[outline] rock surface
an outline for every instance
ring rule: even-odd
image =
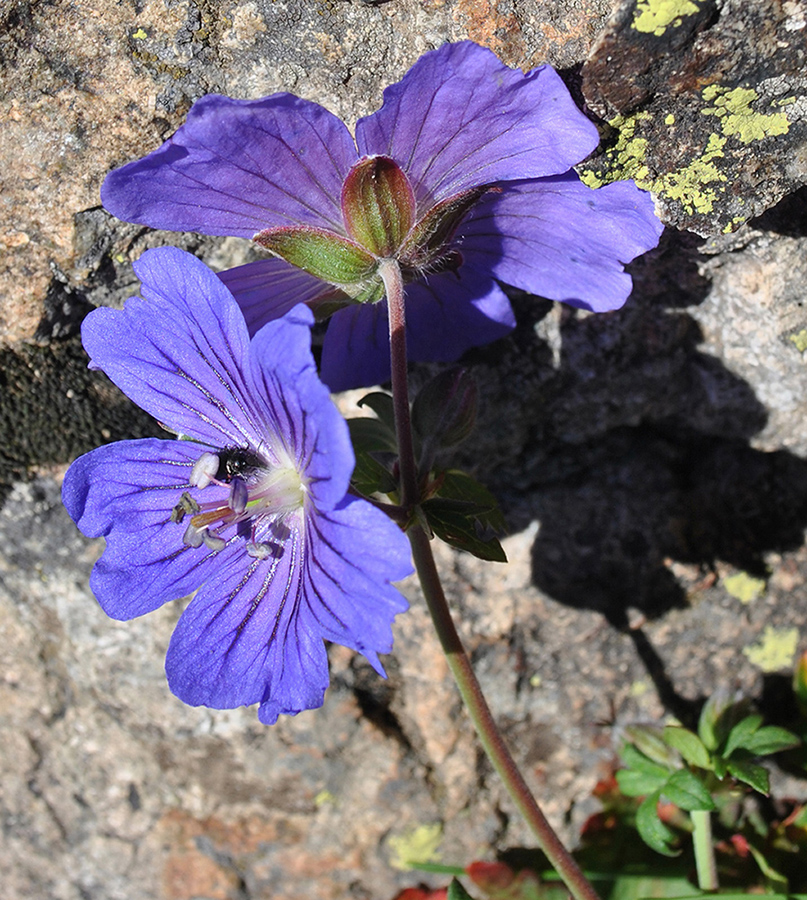
[[[88,575],[102,547],[79,536],[59,502],[59,477],[69,459],[101,442],[158,432],[98,374],[87,372],[75,332],[91,305],[118,304],[137,289],[129,265],[150,245],[177,243],[219,268],[246,260],[253,251],[242,242],[160,233],[116,222],[96,205],[105,171],[154,147],[178,125],[193,99],[212,89],[249,97],[291,89],[352,120],[376,106],[383,86],[399,77],[424,49],[467,36],[491,46],[511,65],[557,64],[592,102],[595,73],[605,115],[664,108],[676,64],[734,27],[736,3],[692,4],[711,11],[636,94],[627,62],[610,81],[602,77],[603,48],[624,38],[607,2],[423,0],[283,0],[108,3],[98,0],[4,6],[0,50],[5,75],[0,136],[2,230],[0,404],[0,728],[3,895],[10,900],[290,900],[345,897],[385,900],[422,877],[397,867],[412,854],[458,864],[532,842],[478,749],[435,641],[416,584],[403,585],[413,609],[398,619],[385,682],[349,651],[331,647],[332,684],[324,708],[263,728],[252,710],[219,712],[183,707],[167,690],[161,664],[180,602],[129,624],[107,620],[88,591]],[[669,230],[660,247],[633,265],[635,293],[622,311],[595,317],[514,293],[519,326],[511,338],[468,354],[483,397],[479,428],[456,458],[496,492],[509,522],[508,566],[485,564],[441,547],[438,559],[457,618],[494,711],[551,819],[571,841],[596,805],[590,790],[613,762],[615,739],[624,725],[673,713],[686,722],[717,685],[747,692],[775,719],[791,654],[807,637],[807,312],[807,195],[795,176],[755,189],[742,175],[746,157],[737,154],[720,164],[757,217],[725,236],[722,200],[696,225],[708,238]],[[756,146],[761,172],[773,168],[788,134]],[[733,56],[712,52],[733,86],[748,76]],[[789,23],[798,23],[804,2],[773,3]],[[736,589],[738,576],[759,586],[750,595]],[[787,71],[787,90],[801,90],[800,75]],[[574,70],[592,51],[581,81]],[[804,782],[786,787],[804,799]]]

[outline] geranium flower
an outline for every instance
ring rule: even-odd
[[[310,350],[311,312],[302,305],[260,329],[250,341],[243,315],[229,291],[206,265],[179,249],[149,250],[135,265],[143,297],[129,299],[124,310],[98,309],[87,316],[81,333],[93,367],[102,369],[129,397],[184,439],[123,441],[99,448],[74,461],[64,480],[63,503],[85,536],[106,538],[106,549],[92,571],[91,587],[108,616],[128,620],[199,589],[178,622],[167,653],[166,670],[171,690],[186,703],[224,709],[258,702],[261,722],[273,723],[280,714],[321,706],[329,676],[324,641],[336,641],[361,652],[382,675],[378,654],[392,649],[391,622],[408,604],[390,583],[411,573],[408,540],[393,522],[369,503],[347,494],[354,461],[347,427],[318,378]]]
[[[344,123],[322,107],[284,92],[250,102],[212,94],[195,102],[184,125],[158,150],[109,174],[101,190],[103,203],[115,216],[154,227],[252,238],[277,255],[224,273],[220,276],[238,298],[252,332],[300,301],[308,302],[322,317],[336,309],[326,335],[321,366],[323,379],[333,390],[381,382],[389,373],[386,305],[375,265],[381,257],[398,257],[407,283],[407,339],[410,358],[426,361],[452,361],[468,348],[504,336],[515,324],[510,303],[494,278],[541,296],[599,312],[622,306],[632,285],[621,265],[656,245],[661,231],[650,196],[626,181],[593,191],[570,170],[596,147],[599,135],[593,124],[578,110],[559,76],[547,65],[525,74],[504,66],[492,52],[471,42],[445,45],[421,57],[400,82],[385,89],[382,109],[356,123],[355,142]]]

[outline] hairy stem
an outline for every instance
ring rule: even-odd
[[[420,501],[409,402],[406,337],[404,286],[399,264],[396,259],[383,259],[379,265],[379,273],[384,283],[387,298],[390,340],[392,393],[399,458],[401,491],[400,504],[408,513]]]
[[[710,811],[697,810],[690,813],[694,829],[693,834],[693,841],[698,881],[700,889],[708,891],[716,891],[719,887],[713,843]]]
[[[541,848],[562,879],[575,900],[599,900],[598,896],[554,831],[538,805],[515,762],[496,724],[454,625],[432,552],[429,537],[420,524],[414,524],[408,530],[415,566],[438,636],[461,695],[487,755],[517,807],[531,828]],[[413,444],[408,392],[404,291],[400,270],[396,261],[388,259],[380,263],[379,272],[385,284],[389,314],[393,400],[399,456],[402,507],[410,513],[419,501],[418,478]]]

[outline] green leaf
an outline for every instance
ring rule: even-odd
[[[778,871],[772,867],[762,852],[752,844],[748,844],[748,848],[751,854],[754,858],[761,871],[770,882],[768,886],[787,890],[789,886],[787,878]]]
[[[666,780],[671,771],[671,767],[667,766],[663,766],[651,760],[631,743],[624,743],[620,749],[619,754],[626,766],[629,768],[650,776],[658,776]]]
[[[494,537],[488,537],[480,523],[480,519],[473,514],[473,508],[457,508],[455,502],[437,497],[424,502],[421,507],[429,525],[436,535],[450,545],[470,553],[481,559],[489,561],[507,562],[506,555],[499,541]]]
[[[504,531],[505,523],[494,496],[483,486],[462,472],[451,470],[444,473],[436,496],[424,502],[421,507],[431,529],[445,542],[485,560],[506,562],[506,555],[495,535]]]
[[[704,896],[700,893],[696,894],[691,893],[696,890],[685,876],[661,876],[626,874],[620,873],[616,877],[611,888],[606,895],[608,900],[643,900],[663,898],[682,900],[691,900]],[[724,900],[722,894],[719,900]]]
[[[359,160],[349,171],[342,186],[341,206],[344,222],[349,235],[379,258],[393,256],[414,224],[415,200],[410,182],[399,166],[389,157],[374,155]]]
[[[666,770],[662,775],[648,774],[631,769],[620,769],[615,774],[616,780],[622,793],[628,797],[645,796],[662,787],[666,783],[668,774]]]
[[[676,838],[675,833],[659,819],[657,808],[660,792],[656,791],[645,799],[640,805],[636,813],[636,827],[643,841],[652,849],[665,856],[672,857],[680,854],[680,850],[673,849],[672,845]]]
[[[370,496],[375,493],[390,494],[397,490],[397,482],[386,467],[367,453],[356,454],[356,462],[351,479],[351,483],[357,492],[365,496]]]
[[[367,417],[360,417],[347,420],[352,443],[356,454],[372,452],[389,452],[397,454],[397,443],[394,431],[379,419]]]
[[[733,701],[726,690],[717,690],[705,703],[700,716],[698,726],[698,735],[707,749],[713,752],[717,750],[737,723],[748,715],[750,700]]]
[[[807,716],[807,651],[804,651],[797,660],[794,668],[793,683],[793,690],[803,716]]]
[[[681,763],[677,755],[664,739],[662,730],[658,726],[650,725],[634,725],[625,727],[625,733],[629,741],[648,758],[670,770],[675,768]]]
[[[763,720],[762,716],[756,714],[745,717],[740,721],[731,729],[721,754],[725,758],[730,757],[735,750],[739,748],[745,747],[745,743],[754,733],[759,727]]]
[[[756,756],[767,756],[798,745],[802,742],[799,737],[785,729],[775,726],[765,726],[757,730],[742,746]]]
[[[683,758],[691,765],[706,769],[711,768],[711,761],[709,752],[696,734],[684,727],[669,725],[664,728],[663,735],[664,741],[680,753]]]
[[[478,404],[478,390],[475,381],[467,371],[459,366],[443,371],[424,385],[418,392],[412,404],[412,426],[415,434],[419,436],[424,447],[449,447],[460,443],[470,435],[475,424]]]
[[[749,785],[758,792],[767,796],[769,793],[769,778],[767,770],[761,766],[746,760],[733,759],[729,759],[726,763],[729,773],[734,776],[737,780]]]
[[[269,228],[255,235],[253,239],[258,243],[286,261],[316,277],[335,285],[349,285],[360,284],[373,280],[377,267],[377,261],[374,256],[354,242],[333,232],[323,229],[306,226]]]
[[[485,487],[466,474],[458,470],[448,470],[442,474],[442,482],[437,494],[442,498],[446,498],[465,501],[477,505],[480,510],[485,510],[484,522],[497,533],[503,533],[506,529],[506,523],[495,496]]]
[[[722,891],[718,894],[708,893],[689,894],[674,898],[669,898],[669,900],[695,900],[702,897],[720,898],[718,900],[747,900],[751,897],[755,900],[798,900],[799,895],[776,894],[734,893],[723,893]]]
[[[393,402],[391,395],[380,391],[374,391],[361,398],[358,402],[358,406],[362,408],[366,407],[373,411],[378,418],[394,433],[395,429],[394,409]]]
[[[474,900],[471,896],[457,879],[458,878],[453,878],[447,892],[447,900]]]
[[[680,808],[688,811],[699,810],[710,811],[715,809],[715,804],[708,790],[698,776],[685,768],[672,774],[667,781],[661,788],[661,793]]]

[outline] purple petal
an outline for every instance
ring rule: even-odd
[[[306,306],[298,306],[282,319],[268,323],[253,338],[251,349],[254,382],[265,409],[263,418],[269,425],[268,432],[279,436],[287,445],[287,453],[296,461],[298,470],[305,473],[312,502],[321,510],[331,509],[341,502],[347,492],[355,462],[347,425],[332,401],[328,390],[318,377],[310,346],[313,315]]]
[[[93,569],[90,585],[103,610],[115,619],[129,619],[154,610],[166,602],[187,595],[224,564],[233,551],[230,546],[217,554],[204,547],[193,549],[183,543],[184,525],[170,521],[172,509],[179,501],[183,491],[190,489],[188,478],[193,464],[205,448],[191,442],[147,439],[121,442],[101,447],[77,459],[66,473],[61,496],[65,506],[81,531],[88,537],[106,537],[104,554]],[[204,499],[211,499],[216,488],[208,488]]]
[[[356,140],[361,154],[382,154],[390,156],[407,172],[419,202],[439,200],[481,184],[559,174],[585,158],[600,141],[595,126],[577,109],[560,77],[550,67],[541,67],[526,74],[506,67],[492,51],[468,41],[444,46],[421,57],[400,82],[385,89],[382,109],[357,123]]]
[[[236,299],[243,314],[250,334],[254,334],[266,323],[282,316],[296,305],[309,302],[325,291],[332,290],[325,283],[279,258],[267,258],[218,273],[220,279]]]
[[[158,150],[109,174],[100,190],[104,206],[118,218],[163,229],[249,237],[268,227],[303,224],[342,230],[340,195],[342,181],[357,158],[355,145],[344,123],[321,106],[281,92],[253,102],[216,95],[205,96],[193,105],[183,126]]]
[[[336,312],[330,319],[324,341],[320,369],[322,381],[334,392],[382,383],[390,378],[390,365],[389,332],[386,301],[373,304],[355,304]]]
[[[141,291],[144,299],[130,298],[122,311],[105,308],[92,311],[83,322],[82,338],[93,367],[102,369],[132,400],[172,430],[218,447],[260,443],[262,430],[248,376],[242,373],[242,361],[247,358],[249,339],[243,317],[233,297],[210,269],[189,254],[175,248],[161,248],[147,251],[133,267],[142,282]]]
[[[458,273],[447,272],[429,276],[423,281],[411,285],[407,290],[407,320],[408,348],[411,360],[427,362],[447,362],[455,360],[471,347],[484,345],[507,335],[515,327],[516,321],[509,301],[499,286],[490,278],[482,277],[462,266]]]
[[[594,190],[583,184],[573,172],[562,176],[504,187],[501,194],[487,194],[463,222],[455,239],[469,267],[494,276],[504,282],[544,297],[598,312],[618,308],[623,305],[632,288],[631,279],[622,265],[657,245],[663,226],[655,215],[651,195],[641,191],[631,182],[619,182]]]
[[[458,273],[445,272],[428,276],[427,280],[408,285],[406,289],[407,345],[410,360],[424,362],[453,361],[471,347],[486,344],[508,334],[516,324],[509,301],[493,280],[462,267]],[[340,311],[332,317],[324,341],[321,368],[321,379],[334,391],[382,383],[390,377],[388,323],[386,301],[370,305],[356,305]]]
[[[261,702],[260,720],[271,725],[281,713],[292,714],[321,705],[328,680],[328,669],[323,640],[337,635],[339,641],[364,653],[377,666],[377,653],[391,649],[391,619],[406,608],[406,602],[387,582],[409,574],[408,545],[402,533],[387,519],[363,501],[353,501],[321,517],[314,513],[293,529],[279,556],[258,561],[245,558],[241,567],[233,567],[202,588],[182,616],[173,635],[166,660],[166,670],[171,690],[187,704],[226,708]]]
[[[382,675],[383,673],[376,654],[390,652],[392,648],[391,626],[394,616],[408,609],[407,600],[389,583],[402,580],[413,572],[409,543],[403,532],[383,513],[363,500],[348,498],[338,508],[310,517],[308,523],[308,552],[304,559],[307,595],[314,609],[316,597],[321,607],[317,615],[322,637],[361,652]]]

